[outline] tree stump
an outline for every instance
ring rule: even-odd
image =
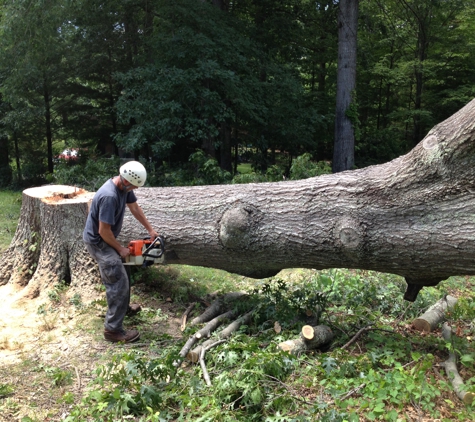
[[[93,285],[100,281],[100,277],[97,265],[85,249],[82,239],[82,234],[88,212],[88,205],[94,194],[72,186],[52,185],[23,190],[19,223],[12,241],[9,247],[0,258],[0,284],[12,283],[16,287],[23,290],[23,296],[30,298],[37,297],[48,287],[63,281],[76,290],[86,291],[91,289]]]

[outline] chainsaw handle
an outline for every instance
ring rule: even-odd
[[[143,251],[142,256],[145,257],[149,257],[158,258],[162,256],[165,250],[164,240],[161,236],[157,236],[147,248]],[[157,247],[154,245],[158,242],[160,246],[159,247],[160,251],[158,255],[153,255],[149,253],[150,250]]]

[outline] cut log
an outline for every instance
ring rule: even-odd
[[[297,354],[311,350],[314,350],[328,345],[332,340],[334,336],[333,332],[328,326],[320,325],[313,327],[306,324],[301,331],[300,338],[286,341],[279,344],[278,347],[282,350],[293,354]]]
[[[35,297],[50,286],[63,281],[82,291],[93,288],[94,284],[100,282],[100,276],[97,265],[87,252],[82,241],[82,234],[88,211],[88,205],[94,194],[72,186],[47,185],[23,191],[20,218],[14,237],[9,247],[1,257],[0,262],[0,284],[11,283],[22,289],[25,297]]]
[[[466,391],[467,389],[457,369],[457,360],[456,356],[454,352],[450,351],[449,353],[449,357],[446,361],[441,363],[441,366],[444,367],[448,377],[452,385],[457,396],[464,404],[469,405],[475,402],[475,393]],[[442,335],[445,341],[451,342],[452,330],[448,324],[444,323],[442,327]]]
[[[191,326],[196,325],[210,321],[210,320],[228,310],[233,306],[233,302],[237,300],[242,298],[245,294],[240,292],[231,292],[220,296],[215,300],[211,304],[203,313],[193,319],[190,323]]]
[[[249,323],[252,317],[253,312],[251,311],[232,322],[228,326],[218,333],[216,337],[218,339],[226,339],[239,329],[241,326]],[[196,347],[192,350],[186,355],[186,359],[193,363],[198,362],[201,353],[203,349],[213,344],[217,340],[213,338],[206,341]]]
[[[457,298],[448,295],[441,299],[433,305],[422,315],[414,320],[412,324],[415,329],[419,331],[430,332],[437,328],[441,322],[445,319],[445,315],[448,310],[454,307],[457,302]]]

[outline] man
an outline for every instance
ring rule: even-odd
[[[136,330],[124,330],[123,321],[129,308],[130,294],[129,278],[122,262],[130,253],[129,249],[121,245],[117,240],[122,227],[126,205],[134,216],[144,227],[152,238],[156,238],[158,234],[152,227],[138,204],[133,190],[144,185],[146,178],[146,171],[143,165],[136,161],[130,161],[120,167],[119,175],[108,180],[96,193],[93,199],[87,219],[83,237],[87,250],[98,263],[102,281],[105,286],[108,309],[105,317],[104,330],[104,336],[107,341],[128,343],[138,340],[141,334]]]

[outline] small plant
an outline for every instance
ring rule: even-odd
[[[52,380],[52,384],[57,387],[61,387],[72,384],[73,375],[71,371],[65,370],[61,368],[49,367],[44,368],[44,369],[49,378]]]
[[[319,290],[317,285],[304,282],[302,287],[291,286],[282,279],[277,278],[263,284],[260,288],[254,289],[253,294],[256,305],[257,313],[261,315],[264,320],[272,319],[288,325],[293,322],[297,322],[299,316],[301,320],[308,317],[312,317],[314,325],[318,324],[319,318],[326,308],[327,304],[327,298],[325,293]]]
[[[298,157],[293,160],[290,170],[290,179],[294,180],[298,180],[318,176],[324,174],[331,174],[331,167],[329,163],[323,161],[317,162],[311,161],[311,154],[306,153]]]
[[[66,392],[61,398],[61,400],[63,403],[71,405],[72,404],[75,402],[75,398],[74,394],[70,392]]]
[[[12,385],[8,384],[0,383],[0,398],[4,398],[8,396],[14,392],[14,389]]]
[[[38,328],[42,331],[50,331],[55,328],[58,317],[56,311],[52,308],[47,308],[46,304],[43,304],[38,307],[37,313],[42,320],[42,325]]]
[[[74,306],[78,309],[83,309],[84,307],[81,296],[79,293],[75,293],[71,298],[69,302]]]
[[[64,280],[62,280],[62,281],[56,284],[53,288],[48,291],[48,296],[51,301],[55,303],[60,303],[61,301],[61,296],[63,292],[67,290],[68,286]]]

